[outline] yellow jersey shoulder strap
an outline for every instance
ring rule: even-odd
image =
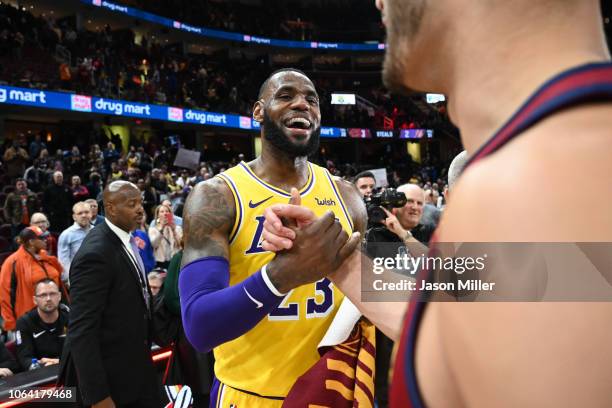
[[[242,223],[242,219],[244,212],[243,202],[238,191],[237,184],[236,176],[240,176],[237,171],[237,167],[233,167],[215,176],[216,177],[224,181],[228,186],[231,192],[233,197],[236,210],[236,216],[229,237],[229,243],[231,244],[234,240],[238,233]]]
[[[325,183],[331,190],[334,195],[338,200],[340,204],[343,214],[346,220],[352,231],[354,231],[354,224],[352,218],[349,213],[348,208],[342,197],[338,183],[327,169],[312,163],[309,163],[312,169],[316,179],[318,183]]]

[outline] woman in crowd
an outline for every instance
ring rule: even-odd
[[[43,230],[36,226],[31,226],[22,230],[18,238],[21,245],[17,251],[8,257],[2,265],[0,276],[0,308],[2,317],[4,321],[3,326],[5,330],[15,330],[16,320],[35,306],[33,298],[34,294],[34,284],[44,278],[51,278],[60,288],[61,265],[56,257],[50,256],[45,252],[46,244],[45,239],[49,232]]]
[[[167,269],[170,260],[180,249],[180,244],[182,237],[182,227],[176,225],[172,211],[169,206],[161,205],[155,209],[155,226],[149,227],[149,236],[154,252],[157,267]]]

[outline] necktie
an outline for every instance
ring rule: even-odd
[[[150,302],[149,293],[146,286],[146,278],[144,265],[142,259],[140,255],[139,249],[134,236],[130,235],[130,243],[137,265],[143,293],[143,296],[146,302],[147,309],[150,309]]]
[[[144,277],[145,271],[144,265],[141,257],[140,254],[138,246],[136,242],[136,238],[134,236],[130,236],[130,244],[134,255],[136,259],[137,265],[139,269],[140,274]]]

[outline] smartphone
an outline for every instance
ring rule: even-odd
[[[174,218],[172,213],[166,213],[167,223],[169,224],[173,224],[174,222]]]

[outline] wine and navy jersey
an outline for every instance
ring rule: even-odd
[[[326,332],[343,298],[343,294],[326,278],[318,282],[301,286],[289,292],[281,304],[247,333],[214,349],[215,359],[215,373],[220,382],[234,388],[269,397],[285,397],[295,381],[320,359],[317,346]],[[236,166],[218,175],[229,187],[235,200],[236,218],[230,234],[229,249],[230,285],[235,285],[255,273],[274,258],[274,253],[264,251],[261,246],[265,208],[275,204],[289,202],[290,194],[265,182],[256,176],[246,163],[242,162]],[[300,191],[302,205],[311,209],[318,217],[329,210],[333,211],[345,231],[350,234],[353,230],[353,224],[334,180],[327,170],[308,162],[309,175],[306,184]]]
[[[536,124],[563,110],[595,103],[612,103],[612,63],[608,61],[601,63],[592,63],[570,69],[555,76],[540,87],[490,139],[472,155],[466,164],[465,170],[478,161],[493,154]],[[415,359],[416,355],[416,342],[420,325],[427,303],[419,300],[421,296],[414,296],[410,303],[405,319],[403,331],[396,359],[391,391],[390,406],[394,408],[426,408],[420,392],[416,375]],[[417,276],[417,280],[428,280],[429,270],[421,270]],[[430,242],[430,252],[432,252],[436,240],[435,235]]]

